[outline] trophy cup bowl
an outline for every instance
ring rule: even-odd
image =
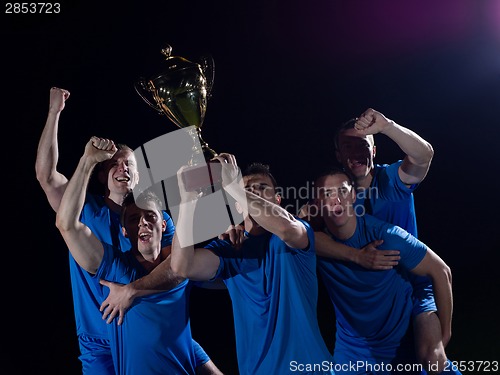
[[[196,191],[200,194],[207,193],[209,188],[213,192],[221,183],[221,167],[218,160],[211,160],[218,154],[211,149],[201,136],[201,129],[205,116],[208,98],[213,84],[214,72],[214,63],[212,57],[203,57],[200,64],[192,62],[180,56],[171,56],[172,47],[168,45],[161,52],[166,58],[166,69],[160,74],[150,79],[141,78],[135,84],[136,91],[147,104],[161,114],[166,115],[178,128],[191,128],[188,132],[193,140],[192,156],[188,163],[188,167],[183,172],[182,177],[187,191]]]

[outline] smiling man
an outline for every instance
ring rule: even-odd
[[[64,239],[75,261],[97,286],[99,278],[118,283],[128,284],[145,276],[163,264],[169,264],[169,257],[162,249],[163,234],[168,228],[162,209],[162,202],[151,192],[146,191],[137,197],[131,192],[122,197],[121,221],[123,237],[130,241],[130,248],[125,250],[117,246],[117,242],[101,240],[88,225],[81,221],[81,213],[85,203],[86,193],[90,175],[97,164],[103,162],[109,177],[108,184],[120,184],[124,181],[128,182],[127,174],[113,169],[122,163],[122,155],[113,142],[107,139],[92,137],[88,143],[75,171],[68,183],[57,210],[56,225]],[[108,333],[110,351],[113,359],[114,374],[197,374],[199,345],[192,339],[190,327],[188,297],[192,283],[185,279],[177,277],[170,272],[174,279],[170,289],[156,293],[142,296],[136,299],[120,325],[116,319],[105,327]],[[99,302],[105,299],[107,291],[102,288],[95,291],[95,297]],[[219,373],[215,367],[216,372],[203,372],[212,374]]]

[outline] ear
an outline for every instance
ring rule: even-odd
[[[162,220],[162,227],[161,225],[162,229],[162,232],[165,232],[166,228],[166,220]]]
[[[128,238],[128,235],[126,229],[123,227],[121,228],[123,236],[127,238]]]

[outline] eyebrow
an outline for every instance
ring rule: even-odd
[[[247,184],[246,183],[245,187],[257,186],[257,185],[259,186],[270,187],[271,185],[265,182],[253,182],[255,183]]]

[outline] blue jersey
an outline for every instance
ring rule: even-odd
[[[99,283],[99,280],[94,278],[79,266],[70,253],[69,255],[70,263],[70,273],[74,306],[77,334],[95,338],[108,339],[106,324],[102,318],[102,314],[99,310],[102,301],[96,296],[102,296],[102,287]],[[124,251],[130,249],[131,245],[129,239],[122,235],[119,214],[109,209],[102,196],[87,194],[85,203],[80,216],[80,221],[86,225],[101,242],[109,244]],[[164,218],[167,222],[167,226],[162,239],[162,247],[171,244],[175,228],[172,220],[168,214],[164,211]]]
[[[403,183],[399,177],[398,170],[403,160],[397,162],[389,165],[375,165],[373,172],[373,179],[369,188],[357,193],[355,205],[357,214],[368,213],[382,220],[399,226],[418,238],[413,192],[418,187],[418,183],[409,187]]]
[[[336,335],[334,355],[334,363],[343,364],[359,361],[366,361],[370,363],[389,363],[396,355],[396,351],[409,325],[412,307],[412,287],[406,276],[395,269],[383,271],[373,271],[351,263],[318,257],[318,269],[335,309],[336,321]],[[385,240],[380,249],[400,249],[400,265],[409,271],[419,264],[426,254],[427,246],[401,228],[368,215],[356,217],[357,229],[353,236],[345,241],[335,240],[351,247],[360,248],[377,239]],[[364,373],[362,369],[357,373]]]
[[[115,368],[116,375],[139,374],[143,375],[164,374],[194,374],[196,365],[195,352],[191,335],[188,300],[191,283],[186,279],[171,290],[136,299],[125,316],[122,324],[118,326],[116,318],[111,324],[107,325],[111,340],[111,347]],[[96,280],[100,278],[119,283],[127,284],[145,275],[145,271],[131,251],[124,252],[104,243],[104,257],[95,276]],[[105,287],[104,294],[110,293]]]
[[[91,374],[114,374],[112,367],[111,354],[109,350],[109,338],[105,322],[102,318],[102,314],[99,310],[102,300],[102,288],[98,279],[94,278],[79,266],[69,252],[69,264],[76,328],[81,353],[80,357],[83,367],[83,372]],[[96,237],[102,242],[111,244],[118,248],[125,250],[130,248],[130,241],[122,234],[119,214],[110,210],[102,196],[87,194],[85,203],[80,216],[80,221],[89,227]],[[162,247],[171,244],[175,227],[169,215],[164,211],[164,218],[168,224],[162,238]]]
[[[229,242],[215,239],[205,248],[212,249],[220,258],[220,265],[216,275],[224,280],[231,298],[233,308],[239,371],[241,375],[259,375],[301,373],[331,373],[327,367],[331,357],[320,333],[316,312],[318,293],[316,266],[316,255],[314,249],[314,235],[309,225],[305,223],[309,239],[309,246],[306,250],[289,248],[279,237],[271,233],[256,236],[248,235],[240,250],[234,250]]]
[[[398,170],[402,163],[402,159],[392,164],[376,165],[374,169],[373,179],[369,188],[363,191],[358,192],[356,197],[355,208],[358,214],[365,212],[374,216],[384,221],[397,225],[412,234],[413,236],[418,237],[417,224],[414,202],[413,191],[418,187],[418,183],[409,187],[404,184],[399,177]],[[408,277],[411,281],[414,289],[413,297],[413,302],[414,306],[413,311],[414,316],[425,311],[437,311],[432,286],[432,281],[427,277],[409,273]]]

